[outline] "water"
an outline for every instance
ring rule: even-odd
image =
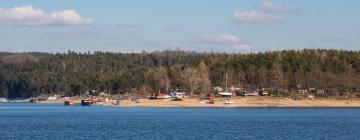
[[[334,108],[330,109],[319,108],[305,109],[293,109],[287,108],[279,109],[257,108],[259,109],[221,108],[133,108],[111,107],[86,107],[76,106],[70,107],[59,105],[12,104],[4,103],[0,105],[0,139],[42,139],[46,140],[51,139],[141,139],[148,140],[177,139],[181,140],[194,139],[215,139],[213,140],[224,139],[228,140],[235,139],[277,139],[289,140],[296,139],[300,140],[309,139],[319,140],[326,139],[360,139],[360,109],[351,108],[349,109],[338,109]]]

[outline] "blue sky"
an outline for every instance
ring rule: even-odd
[[[182,50],[197,51],[232,52],[252,52],[274,50],[311,48],[320,48],[354,50],[360,50],[360,17],[359,0],[349,0],[345,1],[335,0],[297,1],[291,0],[195,0],[153,0],[149,1],[141,0],[108,0],[104,1],[96,0],[63,0],[59,1],[41,0],[0,0],[0,51],[23,52],[35,51],[46,52],[64,52],[71,50],[83,52],[92,51],[139,52],[143,50],[152,51],[178,48]]]

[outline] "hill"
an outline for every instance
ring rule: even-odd
[[[192,91],[196,94],[203,94],[212,91],[214,86],[225,86],[225,75],[229,75],[228,81],[229,85],[249,90],[259,88],[270,88],[276,96],[293,96],[300,93],[292,92],[301,89],[322,89],[327,91],[320,96],[352,96],[357,97],[360,83],[360,52],[352,51],[309,49],[295,51],[295,50],[246,54],[202,53],[178,51],[168,51],[148,53],[118,53],[96,52],[92,54],[69,52],[65,54],[55,54],[37,53],[25,54],[34,61],[21,61],[21,63],[0,62],[0,97],[17,98],[24,98],[46,94],[77,95],[83,91],[91,90],[102,91],[114,94],[122,93],[127,91],[142,94],[154,92],[168,87],[185,89],[188,93]],[[0,53],[3,55],[2,60],[10,55],[7,53]]]

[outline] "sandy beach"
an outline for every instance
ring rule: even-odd
[[[244,107],[242,108],[271,107],[280,107],[278,108],[287,107],[292,107],[296,108],[297,107],[301,108],[312,107],[360,107],[360,99],[352,99],[348,100],[342,99],[320,99],[308,100],[310,99],[295,100],[286,98],[272,97],[238,97],[230,99],[236,103],[232,104],[227,104],[223,103],[229,98],[218,98],[215,100],[215,104],[208,104],[206,100],[195,99],[191,98],[185,99],[182,101],[176,101],[156,100],[152,100],[144,99],[142,103],[137,103],[129,100],[125,100],[121,101],[119,105],[114,105],[110,102],[106,103],[107,102],[96,102],[97,105],[106,106],[110,106],[133,107],[234,107],[239,108]],[[57,104],[62,104],[65,102],[62,100],[53,100],[51,101],[42,102],[42,103]],[[74,102],[80,103],[80,100]]]

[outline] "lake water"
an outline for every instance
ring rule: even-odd
[[[184,140],[191,139],[207,140],[212,139],[216,140],[223,139],[227,140],[236,139],[280,139],[287,140],[296,139],[300,140],[309,139],[319,140],[326,139],[360,139],[360,109],[351,108],[349,109],[327,109],[321,108],[301,109],[281,108],[283,109],[269,108],[246,109],[240,108],[141,108],[105,107],[90,107],[53,105],[19,104],[0,103],[0,139],[42,139],[46,140],[51,139],[136,139],[151,140],[174,139]]]

